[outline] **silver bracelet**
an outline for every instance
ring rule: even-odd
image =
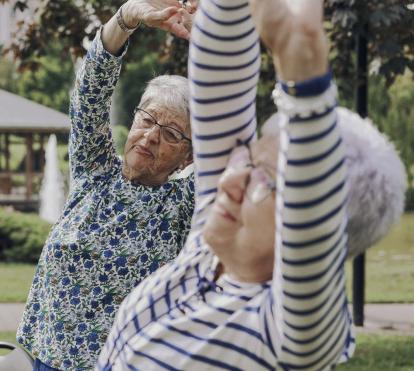
[[[123,18],[122,11],[122,5],[117,12],[116,15],[116,19],[119,26],[123,31],[129,34],[131,34],[141,25],[141,21],[140,20],[136,27],[131,28],[126,25]]]

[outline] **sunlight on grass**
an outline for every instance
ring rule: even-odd
[[[32,282],[36,266],[28,264],[22,264],[0,263],[0,302],[25,302]]]
[[[414,213],[406,213],[401,220],[399,224],[395,226],[387,237],[369,250],[366,257],[366,302],[414,302]],[[351,262],[347,262],[348,293],[348,297],[352,298],[351,292],[352,284],[352,275]]]
[[[359,334],[357,337],[357,345],[354,357],[346,364],[337,367],[337,371],[378,371],[382,370],[399,371],[414,371],[414,337],[403,336],[371,335]]]

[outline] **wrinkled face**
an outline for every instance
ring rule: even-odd
[[[187,166],[192,161],[191,152],[191,145],[188,141],[183,140],[176,144],[168,142],[161,134],[161,130],[159,126],[155,125],[151,128],[145,123],[143,115],[137,110],[124,149],[124,174],[128,179],[133,180],[145,185],[159,185],[166,182],[170,174],[178,168]],[[152,115],[159,124],[163,125],[167,125],[176,129],[188,137],[191,137],[190,128],[187,117],[172,110],[157,104],[153,102],[144,109]]]
[[[239,279],[254,282],[262,282],[271,278],[273,270],[275,223],[275,190],[277,147],[277,136],[267,135],[250,145],[251,155],[246,147],[241,146],[235,149],[231,155],[228,165],[219,182],[217,196],[203,231],[205,239],[217,255],[227,271],[229,271]]]

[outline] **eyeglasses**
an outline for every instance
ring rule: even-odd
[[[134,112],[134,119],[136,116],[137,111],[139,115],[139,122],[137,123],[138,127],[147,130],[151,130],[154,126],[158,126],[160,129],[162,138],[167,142],[171,144],[178,144],[180,141],[185,140],[191,143],[191,139],[187,137],[180,131],[170,126],[166,125],[159,124],[155,118],[151,114],[144,110],[140,108],[136,108]]]
[[[260,203],[272,194],[277,189],[276,185],[276,181],[270,169],[271,166],[267,167],[265,164],[255,165],[252,160],[252,155],[250,147],[248,144],[242,144],[247,148],[249,155],[249,162],[246,166],[253,168],[246,181],[245,193],[249,200],[253,203]]]

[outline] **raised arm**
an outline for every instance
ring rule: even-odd
[[[274,0],[263,2],[251,0],[254,19],[263,40],[271,50],[281,81],[275,91],[275,100],[279,109],[287,117],[286,124],[281,133],[278,163],[275,261],[272,291],[273,299],[269,304],[266,318],[271,320],[275,330],[269,334],[269,341],[273,342],[279,361],[289,368],[314,369],[324,369],[337,363],[341,357],[347,358],[353,350],[353,338],[351,334],[351,320],[348,312],[345,289],[345,278],[343,266],[347,251],[345,203],[347,195],[345,181],[344,150],[337,124],[336,103],[336,90],[327,67],[328,48],[322,25],[323,0],[288,1]]]
[[[230,153],[239,140],[248,142],[256,137],[256,120],[255,103],[260,61],[260,51],[258,37],[251,18],[248,3],[244,0],[217,1],[205,0],[200,3],[192,31],[189,62],[189,76],[192,99],[191,104],[194,157],[196,172],[196,205],[193,222],[193,230],[202,226],[216,195],[218,181],[227,164]]]
[[[86,175],[101,174],[113,169],[113,163],[116,159],[116,154],[112,142],[112,138],[109,123],[109,113],[112,94],[119,77],[121,66],[122,56],[126,49],[125,45],[135,26],[141,23],[169,31],[180,37],[189,38],[188,30],[191,25],[192,14],[188,13],[194,10],[191,6],[184,11],[177,0],[128,0],[98,33],[77,75],[76,83],[72,94],[70,112],[72,127],[69,148],[72,176],[74,180]]]

